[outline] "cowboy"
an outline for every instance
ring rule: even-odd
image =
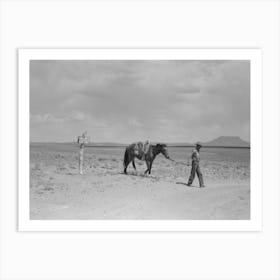
[[[192,164],[191,173],[188,182],[187,186],[191,186],[195,177],[195,174],[197,174],[199,181],[200,188],[201,187],[205,187],[203,180],[203,176],[201,172],[199,163],[200,161],[200,157],[199,152],[201,147],[202,147],[201,143],[197,142],[196,145],[195,149],[193,150],[191,156]]]

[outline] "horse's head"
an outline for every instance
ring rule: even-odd
[[[160,144],[160,143],[156,145],[158,152],[163,154],[167,159],[170,159],[168,152],[167,145],[165,144]]]

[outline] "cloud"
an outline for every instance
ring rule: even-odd
[[[31,139],[42,140],[47,136],[54,141],[58,138],[62,141],[71,141],[79,131],[86,129],[100,141],[110,141],[127,142],[139,138],[162,139],[162,141],[192,141],[197,139],[206,140],[222,135],[236,135],[248,140],[250,123],[250,61],[32,61],[30,69]]]
[[[60,122],[62,123],[72,121],[81,121],[85,120],[86,117],[84,113],[80,112],[74,112],[70,114],[61,114],[55,115],[48,113],[42,115],[38,114],[36,115],[30,114],[30,118],[31,124],[35,124],[52,123]]]

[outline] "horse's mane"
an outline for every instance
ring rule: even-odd
[[[155,146],[167,147],[167,144],[161,143],[157,143]]]

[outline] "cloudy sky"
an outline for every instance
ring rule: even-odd
[[[78,135],[87,130],[93,142],[119,142],[127,143],[140,140],[150,139],[150,141],[171,142],[183,142],[208,141],[220,136],[238,136],[248,141],[250,137],[250,61],[113,61],[30,61],[30,127],[31,141],[46,142],[52,142],[75,141]]]

